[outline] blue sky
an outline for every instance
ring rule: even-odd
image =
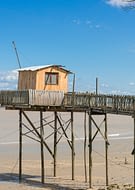
[[[11,41],[15,41],[19,55],[20,60],[22,67],[37,65],[59,64],[65,66],[76,73],[76,91],[95,91],[95,78],[99,77],[99,89],[101,93],[135,94],[135,14],[135,10],[127,8],[127,4],[123,3],[122,0],[39,0],[0,0],[0,89],[8,89],[16,87],[16,72],[13,71],[18,68],[18,65],[14,49]]]

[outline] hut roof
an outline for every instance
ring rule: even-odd
[[[71,71],[64,68],[63,67],[65,66],[57,65],[44,65],[40,66],[34,66],[23,68],[18,69],[18,71],[36,71],[47,68],[52,67],[56,67],[70,74],[73,73]]]

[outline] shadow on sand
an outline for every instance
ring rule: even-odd
[[[62,187],[62,185],[55,182],[49,183],[42,184],[39,180],[40,178],[40,176],[35,176],[23,174],[22,176],[22,180],[21,184],[26,184],[24,185],[31,186],[41,188],[50,188],[52,190],[71,190],[76,189],[81,190],[86,190],[86,188],[80,188],[78,189],[77,187],[73,188],[75,187],[68,187],[71,185],[67,184],[64,184]],[[6,182],[8,183],[12,182],[10,183],[19,183],[19,175],[15,173],[11,174],[12,173],[1,173],[0,176],[0,183]],[[50,177],[49,179],[51,179]],[[54,179],[53,177],[52,179]]]

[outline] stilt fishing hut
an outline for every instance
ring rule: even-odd
[[[108,146],[109,146],[107,126],[107,114],[115,114],[132,116],[134,120],[134,142],[133,147],[134,163],[134,187],[135,185],[135,125],[135,96],[124,96],[116,95],[98,94],[98,91],[96,89],[96,93],[80,93],[74,92],[75,75],[74,74],[73,87],[73,92],[71,93],[68,92],[68,74],[71,74],[72,72],[59,65],[48,65],[44,66],[40,66],[30,67],[19,69],[18,90],[12,91],[0,91],[0,104],[6,106],[6,109],[11,110],[19,110],[19,181],[22,182],[22,158],[23,136],[25,136],[40,143],[41,151],[41,179],[43,184],[45,179],[44,170],[44,146],[51,156],[53,160],[53,171],[54,177],[56,176],[57,162],[56,163],[57,153],[57,148],[58,144],[64,135],[68,144],[71,149],[71,153],[72,175],[72,181],[76,177],[74,176],[75,162],[75,151],[74,124],[74,112],[84,112],[84,160],[85,182],[87,182],[87,176],[86,151],[88,147],[88,161],[89,178],[88,180],[90,189],[92,186],[92,144],[98,133],[102,136],[105,142],[105,157],[106,187],[109,183],[108,170]],[[51,127],[54,131],[49,136],[53,135],[53,147],[50,147],[46,140],[48,137],[45,138],[44,127],[47,126]],[[27,113],[29,111],[35,111],[39,112],[40,122],[38,128]],[[44,116],[47,111],[54,113],[52,121],[48,121]],[[66,122],[59,114],[59,112],[68,112],[70,117]],[[95,115],[102,115],[103,119],[100,126],[96,121]],[[88,121],[88,146],[87,145],[87,140],[86,129],[87,119]],[[100,130],[101,124],[104,124],[104,132]],[[70,126],[70,135],[68,138],[67,130]],[[96,128],[96,132],[92,131],[94,125]],[[24,127],[28,131],[26,132],[23,131]],[[87,118],[86,115],[88,115],[88,119]],[[35,135],[34,137],[30,135]]]
[[[68,90],[68,74],[72,74],[70,73],[72,72],[59,65],[46,65],[42,66],[36,66],[19,69],[19,75],[18,86],[18,90],[24,90],[28,89],[41,90],[58,91],[62,91],[67,92]]]

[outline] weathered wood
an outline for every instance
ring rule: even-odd
[[[76,179],[75,178],[74,174],[75,164],[75,154],[74,141],[74,132],[73,119],[73,111],[71,111],[71,135],[72,149],[72,180]]]
[[[105,143],[105,155],[106,169],[106,186],[108,186],[109,185],[108,180],[108,144],[106,140]],[[105,114],[105,139],[109,138],[108,137],[107,130],[107,114]]]
[[[87,137],[86,124],[86,112],[84,112],[84,168],[85,178],[85,182],[87,182],[87,162],[86,155],[87,151],[86,151]]]
[[[69,139],[67,133],[66,135],[66,130],[64,129],[60,119],[57,115],[57,118],[60,125],[64,135],[65,135],[65,136],[70,147],[72,150],[72,145],[70,140]],[[70,121],[68,125],[70,124],[71,120]]]
[[[56,177],[56,165],[57,151],[57,112],[54,112],[55,121],[54,126],[54,177]]]
[[[134,148],[133,152],[134,158],[134,190],[135,188],[135,111],[134,114]]]
[[[19,110],[19,181],[21,184],[22,180],[22,110]]]
[[[63,111],[66,110],[71,109],[69,110],[74,109],[74,111],[84,111],[89,110],[89,107],[93,112],[102,113],[110,113],[128,115],[133,115],[135,110],[134,104],[135,98],[135,96],[131,96],[109,95],[100,94],[86,93],[65,93],[65,94],[61,91],[31,90],[25,90],[21,91],[0,91],[0,104],[6,106],[7,106],[13,109],[20,108],[29,108],[37,110],[39,106],[40,108],[48,110],[54,109],[56,107]]]
[[[98,78],[96,76],[96,95],[98,95]]]
[[[67,92],[68,86],[68,74],[71,73],[71,72],[58,65],[52,65],[48,66],[38,66],[30,67],[19,69],[18,89],[20,90],[27,89],[43,90],[56,91],[62,91]],[[56,73],[56,80],[54,77],[54,81],[52,78],[53,74],[54,76]],[[46,77],[49,76],[51,77]]]
[[[62,91],[48,91],[44,90],[38,91],[40,90],[36,91],[38,90],[29,90],[29,105],[47,106],[57,106],[62,105],[62,104],[64,97],[64,92]]]
[[[91,111],[89,111],[88,115],[89,113],[89,188],[92,188],[92,126],[91,115]]]
[[[22,112],[24,116],[27,120],[33,129],[36,133],[39,138],[40,139],[41,139],[41,135],[40,134],[32,122],[29,118],[24,111]],[[44,146],[46,147],[52,157],[54,158],[54,155],[49,147],[45,141],[43,141]]]
[[[68,120],[64,123],[68,126],[64,127],[66,128],[64,129],[62,124],[62,127],[58,128],[58,129],[62,128],[62,132],[63,130],[65,131],[62,133],[58,132],[60,135],[59,139],[57,141],[57,145],[59,143],[63,136],[64,134],[65,136],[65,137],[66,140],[69,141],[68,143],[71,142],[68,140],[70,139],[66,136],[68,135],[66,135],[65,134],[71,122],[71,119]],[[69,145],[70,147],[71,149],[71,144]]]
[[[44,175],[45,177],[44,172],[44,142],[43,137],[44,139],[44,134],[43,119],[43,113],[44,112],[40,111],[40,133],[41,137],[40,141],[41,149],[41,181],[43,185],[44,183]]]
[[[104,139],[107,144],[109,145],[109,141],[108,140],[104,135],[96,123],[92,117],[91,115],[91,119],[95,126],[96,126],[97,130],[101,135]],[[98,132],[94,133],[97,134],[97,133]],[[94,136],[95,136],[95,135],[94,134]],[[92,138],[92,140],[93,140],[93,139]]]

